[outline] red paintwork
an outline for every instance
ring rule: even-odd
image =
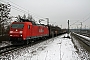
[[[14,28],[10,27],[10,31],[14,31],[11,33],[9,31],[9,35],[13,35],[9,37],[13,37],[16,38],[18,37],[22,38],[24,40],[28,39],[26,38],[28,37],[32,37],[30,38],[34,37],[38,37],[42,36],[42,37],[46,35],[49,35],[49,31],[47,26],[39,25],[34,25],[30,22],[14,22],[11,24],[24,24],[23,30],[22,28]],[[30,29],[28,29],[28,25],[30,25]],[[19,32],[22,31],[22,33]],[[17,30],[17,31],[16,32],[16,30]],[[20,36],[21,35],[23,36]]]

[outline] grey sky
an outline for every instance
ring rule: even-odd
[[[90,27],[90,23],[89,25],[90,20],[89,16],[90,18],[90,0],[9,0],[11,1],[22,7],[27,9],[36,20],[37,21],[41,18],[49,18],[51,24],[54,24],[60,26],[61,24],[63,28],[67,28],[67,20],[69,19],[70,20],[70,24],[72,24],[78,20],[80,21],[76,24],[81,24],[79,23],[88,18],[89,18],[87,21],[83,22],[83,26],[84,28],[86,24],[87,25],[89,29]],[[20,14],[25,14],[14,10],[13,8],[11,13],[12,15],[16,15],[16,16]],[[76,25],[72,25],[74,26],[71,26],[71,28],[74,27],[75,29]],[[11,4],[17,6],[15,4],[11,3]],[[77,26],[80,27],[80,25]]]

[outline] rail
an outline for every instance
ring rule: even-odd
[[[90,46],[90,38],[76,33],[71,33],[71,35],[75,36],[77,38],[87,45]]]

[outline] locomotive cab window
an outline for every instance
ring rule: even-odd
[[[30,25],[28,25],[28,29],[30,29]]]
[[[23,28],[24,26],[24,24],[12,24],[11,27],[14,28]]]

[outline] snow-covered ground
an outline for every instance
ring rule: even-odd
[[[45,42],[40,42],[42,43],[34,45],[31,47],[29,47],[25,50],[28,52],[24,53],[24,50],[22,54],[23,55],[21,55],[14,59],[15,60],[81,60],[77,53],[75,52],[77,51],[74,47],[74,45],[71,40],[72,39],[64,38],[62,37],[66,36],[66,34],[61,36],[60,36],[50,39]]]
[[[1,59],[4,58],[2,59],[13,60],[90,60],[90,54],[87,50],[83,48],[82,44],[79,43],[78,40],[77,41],[74,37],[70,37],[73,39],[65,38],[65,36],[66,38],[68,34],[64,34],[64,35],[49,39],[40,43],[35,44],[29,47],[26,47],[22,49],[20,49],[9,54],[5,55],[1,56],[3,55],[0,55],[0,59]]]
[[[2,41],[2,43],[0,43],[0,47],[4,47],[12,44],[8,41]]]
[[[90,50],[89,48],[90,48],[89,46],[87,47],[85,44],[85,47],[82,43],[82,42],[79,41],[73,37],[71,38],[74,40],[72,40],[76,49],[77,49],[78,56],[80,57],[80,60],[90,60],[90,51],[87,50],[86,48],[87,48]]]

